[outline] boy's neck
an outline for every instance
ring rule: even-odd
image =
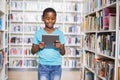
[[[44,28],[44,30],[49,34],[51,33],[56,29],[52,28]]]

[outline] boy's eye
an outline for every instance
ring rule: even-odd
[[[48,18],[46,18],[46,20],[51,20]]]
[[[55,20],[55,18],[46,18],[46,20],[51,20],[49,19],[54,20]]]
[[[55,18],[52,18],[52,20],[55,20]]]

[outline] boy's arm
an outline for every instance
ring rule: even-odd
[[[40,42],[37,46],[37,44],[32,44],[32,49],[31,50],[32,54],[34,54],[39,50],[45,48],[45,43],[44,42]]]
[[[35,54],[39,49],[39,45],[33,44],[32,45],[32,49],[31,50],[32,54]]]
[[[65,55],[65,49],[64,44],[61,44],[59,48],[60,52],[61,55]]]
[[[61,55],[64,55],[65,53],[65,48],[63,43],[62,45],[59,41],[55,41],[54,44],[55,47],[59,49]]]

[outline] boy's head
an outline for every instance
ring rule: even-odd
[[[57,15],[56,11],[52,8],[47,8],[43,11],[42,20],[43,21],[44,21],[46,29],[47,28],[53,28],[56,21],[56,17]]]
[[[52,8],[48,7],[50,8],[46,8],[43,12],[42,18],[43,17],[44,17],[46,13],[51,12],[53,12],[55,15],[56,17],[57,15],[56,11]]]

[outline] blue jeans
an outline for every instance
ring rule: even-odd
[[[38,67],[38,80],[60,80],[61,78],[61,71],[62,73],[61,65],[45,65],[39,64]]]

